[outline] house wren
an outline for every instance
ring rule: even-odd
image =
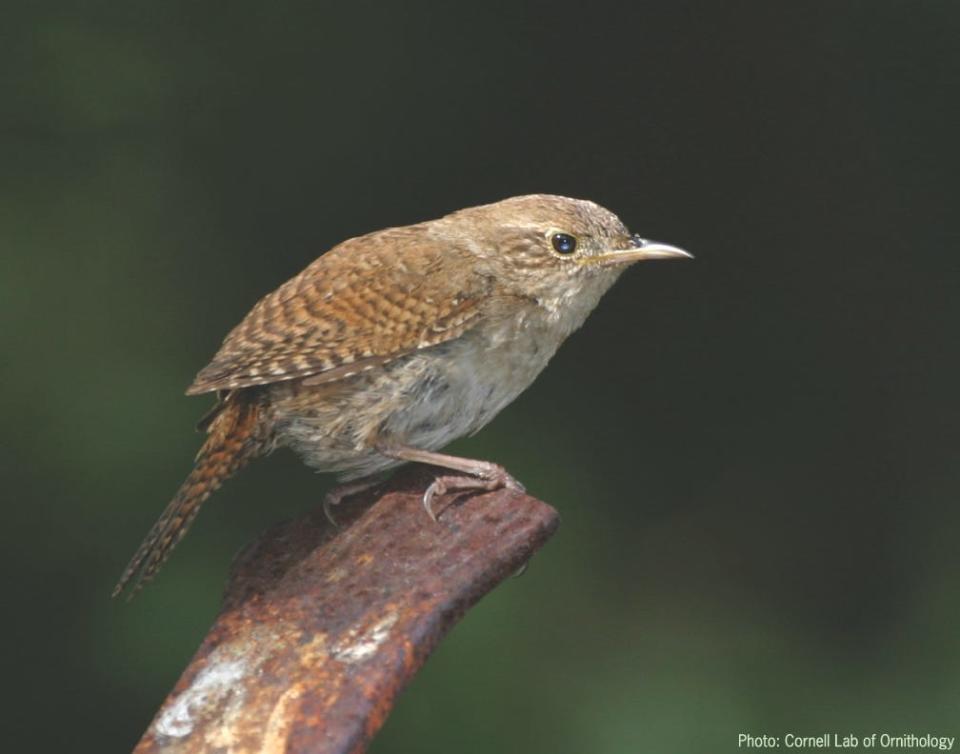
[[[634,236],[613,213],[591,202],[550,195],[529,195],[459,211],[433,221],[371,233],[339,244],[254,306],[187,390],[188,396],[215,391],[219,402],[199,425],[208,433],[194,468],[133,557],[113,593],[117,595],[132,581],[134,591],[153,576],[188,528],[205,499],[244,464],[281,446],[291,447],[314,469],[338,473],[344,484],[326,498],[329,505],[369,484],[371,476],[406,462],[423,462],[450,470],[451,474],[436,477],[422,499],[432,517],[434,498],[449,491],[521,487],[500,465],[436,452],[455,439],[477,432],[533,382],[566,337],[577,329],[626,267],[642,260],[690,257],[685,251]]]

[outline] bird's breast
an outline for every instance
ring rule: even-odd
[[[419,447],[438,448],[459,437],[475,433],[487,424],[533,382],[556,351],[559,343],[552,330],[536,317],[519,317],[509,322],[487,323],[443,346],[423,352],[415,361],[422,361],[422,367],[413,367],[423,375],[416,386],[416,398],[390,422],[405,433],[409,442]]]

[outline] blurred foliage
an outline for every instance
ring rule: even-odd
[[[123,752],[131,747],[206,631],[232,554],[266,525],[317,504],[328,485],[285,452],[248,470],[215,498],[156,583],[130,606],[108,600],[116,575],[186,472],[199,439],[190,430],[206,403],[180,393],[252,303],[344,237],[516,194],[545,191],[592,198],[617,211],[635,231],[689,248],[698,261],[631,269],[536,384],[488,429],[455,449],[500,461],[564,514],[564,527],[523,578],[505,584],[467,617],[404,696],[373,751],[688,752],[732,750],[739,732],[956,732],[960,686],[957,419],[957,96],[959,7],[935,2],[764,3],[644,2],[603,8],[574,2],[451,5],[286,2],[275,3],[20,3],[7,6],[0,38],[0,283],[4,537],[0,554],[7,578],[4,654],[17,710],[8,710],[3,739],[15,751]]]

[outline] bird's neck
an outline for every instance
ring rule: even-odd
[[[603,295],[612,285],[619,275],[619,271],[604,271],[605,274],[599,274],[583,280],[579,286],[545,291],[535,297],[538,308],[549,324],[556,329],[562,339],[581,327],[589,315],[596,307]]]

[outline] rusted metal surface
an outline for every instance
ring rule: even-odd
[[[448,630],[482,596],[521,567],[555,530],[559,519],[555,509],[522,493],[509,490],[438,500],[439,523],[432,522],[421,507],[420,496],[433,477],[431,469],[407,469],[387,485],[347,500],[336,510],[342,527],[333,529],[319,510],[269,531],[239,555],[231,573],[222,610],[203,643],[136,748],[135,754],[340,754],[362,752],[384,722],[398,694]]]

